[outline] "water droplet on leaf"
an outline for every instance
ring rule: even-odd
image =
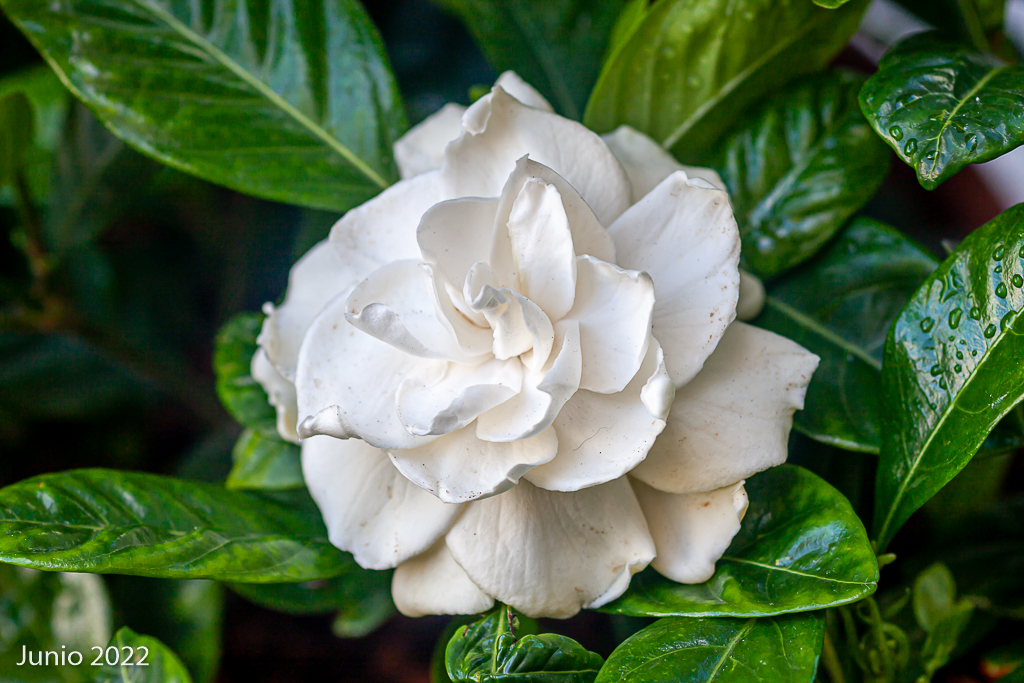
[[[990,338],[994,337],[997,331],[997,328],[995,324],[989,324],[984,331],[984,335],[986,338]]]
[[[903,139],[903,133],[902,129],[898,126],[892,126],[889,131],[890,135],[894,140],[899,141]]]
[[[1001,298],[1006,298],[1008,291],[1005,283],[1001,282],[997,286],[995,290],[995,294]]]
[[[949,317],[949,324],[950,328],[955,329],[959,326],[962,316],[962,309],[957,308],[950,312]]]
[[[922,319],[920,323],[920,327],[923,332],[929,332],[933,327],[935,322],[931,317],[927,317]]]
[[[904,151],[907,156],[911,156],[916,154],[918,146],[917,140],[914,138],[910,138],[907,142],[904,148]]]

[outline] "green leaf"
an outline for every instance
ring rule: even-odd
[[[0,490],[0,561],[32,568],[97,573],[115,573],[164,578],[196,578],[259,583],[307,581],[335,576],[346,570],[346,556],[330,544],[318,510],[304,491],[272,494],[231,491],[212,485],[188,482],[150,474],[93,469],[38,476]]]
[[[597,683],[650,683],[665,681],[744,683],[751,681],[771,681],[775,683],[808,683],[814,679],[824,635],[824,612],[745,620],[728,618],[700,619],[676,617],[662,619],[623,642],[610,656],[597,679]]]
[[[388,596],[389,602],[392,571],[378,571],[363,569],[347,554],[347,560],[343,574],[329,579],[298,583],[265,584],[237,583],[229,584],[230,589],[254,603],[272,610],[292,614],[320,614],[349,609],[368,596],[382,594]]]
[[[17,174],[22,171],[25,161],[25,157],[33,139],[34,117],[31,102],[21,91],[0,97],[0,186],[12,182]]]
[[[921,651],[921,657],[926,674],[929,678],[939,669],[948,663],[962,635],[967,627],[974,612],[974,605],[965,598],[950,607],[949,611],[929,632]]]
[[[720,137],[736,123],[736,113],[798,76],[822,70],[845,45],[857,27],[868,2],[855,0],[836,10],[823,9],[806,0],[785,3],[774,0],[664,0],[648,5],[641,20],[632,22],[633,30],[609,52],[583,118],[588,127],[603,133],[625,123],[653,137],[685,163],[702,163]]]
[[[886,417],[876,487],[875,528],[880,550],[884,548],[907,519],[971,460],[995,425],[1024,397],[1024,381],[1019,360],[1024,350],[1024,338],[1017,322],[1024,303],[1024,205],[1015,206],[972,233],[919,289],[893,325],[886,342],[882,378],[882,410]]]
[[[1004,0],[897,0],[898,4],[903,6],[932,26],[964,43],[972,45],[978,50],[986,51],[990,48],[984,32],[1000,28],[1003,23],[1003,15],[1005,4]]]
[[[135,633],[129,627],[121,627],[111,640],[105,654],[115,647],[119,657],[131,656],[128,660],[119,659],[116,665],[103,664],[96,676],[95,683],[192,683],[189,673],[181,661],[172,650],[155,638]]]
[[[255,489],[272,490],[304,487],[299,446],[271,435],[249,429],[243,432],[235,446],[233,453],[234,464],[225,484],[230,489]]]
[[[350,602],[340,609],[332,624],[332,633],[339,638],[362,638],[375,631],[394,615],[396,608],[391,597],[390,586],[386,589],[365,593],[357,599]]]
[[[233,417],[244,426],[266,433],[276,433],[276,414],[274,408],[269,404],[266,392],[251,376],[251,360],[257,349],[256,339],[261,329],[263,318],[262,313],[239,313],[229,320],[220,330],[215,341],[214,364],[217,394],[224,406]]]
[[[469,28],[496,71],[513,70],[547,97],[561,114],[574,119],[581,117],[587,98],[598,75],[601,58],[616,20],[623,7],[623,0],[439,0],[440,4],[459,15]]]
[[[211,581],[199,580],[180,581],[121,576],[107,577],[111,594],[119,614],[119,621],[162,641],[175,651],[185,665],[196,683],[211,683],[217,675],[221,654],[221,633],[223,617],[223,590],[220,584]]]
[[[272,200],[343,211],[373,196],[396,178],[390,145],[405,126],[404,112],[379,36],[357,0],[263,2],[256,0],[73,0],[50,6],[33,0],[0,0],[5,13],[46,57],[73,93],[89,105],[106,125],[129,144],[167,164],[237,190]]]
[[[913,608],[918,624],[926,631],[932,631],[940,621],[950,615],[954,608],[956,595],[956,584],[953,576],[947,567],[940,563],[936,563],[925,570],[915,578],[913,586]]]
[[[769,286],[766,308],[754,323],[795,341],[822,358],[807,390],[804,409],[794,414],[794,428],[819,441],[850,450],[878,453],[880,446],[880,423],[879,392],[884,341],[889,328],[916,289],[938,267],[938,260],[891,227],[866,218],[858,218],[818,258]]]
[[[68,651],[76,650],[85,654],[94,646],[105,646],[111,635],[111,608],[102,577],[92,575],[42,572],[0,564],[0,646],[0,678],[18,672],[18,681],[62,681],[66,683],[82,683],[93,676],[87,665],[51,665],[42,667],[18,666],[23,656],[23,649],[30,651],[61,651],[62,645]]]
[[[1024,143],[1024,66],[1005,64],[992,55],[940,40],[932,33],[911,37],[886,54],[879,63],[879,71],[867,81],[860,95],[861,108],[875,130],[917,174],[920,185],[932,190],[967,165],[992,160]]]
[[[478,622],[460,628],[448,644],[445,658],[448,675],[454,683],[496,683],[502,681],[521,681],[525,683],[593,683],[603,663],[601,656],[588,651],[571,639],[555,634],[527,635],[517,639],[512,631],[514,624],[507,607],[503,606]]]
[[[745,265],[763,278],[782,273],[814,255],[875,192],[888,172],[890,154],[883,143],[875,136],[858,108],[857,97],[863,78],[843,71],[806,78],[756,108],[751,117],[723,142],[715,164],[727,186],[740,230]]]
[[[874,592],[878,578],[878,565],[863,525],[846,499],[822,479],[802,468],[785,464],[755,475],[745,483],[750,503],[741,528],[717,565],[715,575],[704,584],[688,585],[674,582],[649,569],[634,578],[625,594],[601,610],[631,616],[767,616],[818,609],[853,602]]]

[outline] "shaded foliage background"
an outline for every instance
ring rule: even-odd
[[[70,102],[53,179],[38,210],[59,206],[61,214],[47,219],[61,247],[34,254],[33,237],[18,233],[11,199],[0,196],[0,482],[1,487],[40,473],[98,466],[171,474],[195,480],[223,481],[231,466],[231,450],[241,430],[216,401],[211,360],[215,333],[230,316],[281,296],[293,260],[326,234],[337,215],[258,200],[164,168],[123,146],[81,106]],[[216,680],[313,681],[328,676],[337,681],[427,681],[435,646],[451,619],[395,617],[365,638],[341,639],[332,634],[332,616],[290,616],[264,609],[226,590],[222,598],[208,586],[122,577],[105,578],[114,606],[112,621],[163,639],[189,664],[215,662],[196,679],[214,675],[218,651],[222,652]],[[495,74],[465,28],[438,5],[424,0],[365,0],[364,5],[381,31],[413,125],[449,100],[468,104],[472,87],[492,83]],[[1024,493],[1024,466],[1018,453],[976,460],[904,527],[890,548],[901,556],[920,558],[883,577],[890,587],[905,583],[933,559],[945,560],[964,579],[981,562],[1002,562],[1008,571],[1021,570],[1022,554],[997,547],[958,550],[972,514],[1000,514],[988,505],[1002,494]],[[876,196],[860,213],[895,225],[942,259],[946,248],[998,213],[998,206],[969,168],[929,194],[918,185],[912,169],[894,163]],[[862,518],[870,519],[875,456],[828,448],[794,432],[791,460],[821,475],[846,495]],[[648,621],[588,612],[566,622],[545,622],[542,627],[570,636],[602,656]],[[981,680],[976,664],[983,655],[1024,636],[1020,622],[1003,621],[983,645],[968,641],[944,680]],[[0,78],[38,66],[42,59],[0,14]],[[849,50],[839,57],[840,64],[867,72],[874,68]],[[211,606],[198,617],[190,598]]]

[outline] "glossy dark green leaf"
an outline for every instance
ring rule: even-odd
[[[857,97],[863,78],[844,72],[834,72],[804,79],[759,106],[745,122],[722,143],[715,165],[727,185],[742,238],[744,265],[761,277],[772,277],[812,257],[875,192],[888,171],[890,155],[884,144],[875,135],[859,110]]]
[[[405,125],[403,108],[379,37],[357,0],[290,0],[268,3],[257,0],[67,0],[57,4],[42,4],[34,0],[1,0],[3,10],[61,74],[68,87],[94,110],[102,121],[129,144],[169,165],[241,191],[274,200],[343,211],[377,193],[396,177],[390,146]]]
[[[676,583],[649,569],[634,578],[625,594],[602,610],[632,616],[767,616],[820,609],[851,602],[874,592],[878,578],[878,565],[863,525],[846,499],[825,481],[801,468],[785,464],[751,477],[745,485],[750,503],[741,528],[717,565],[715,575],[703,584],[689,585]]]
[[[1019,361],[1024,350],[1024,341],[1018,320],[1024,305],[1024,205],[1015,206],[972,233],[917,291],[891,329],[886,342],[882,379],[882,410],[886,417],[876,486],[875,529],[880,549],[885,547],[906,520],[970,461],[999,420],[1024,397],[1024,372]]]
[[[344,572],[333,578],[300,583],[260,584],[247,584],[233,583],[228,586],[235,592],[254,603],[276,611],[292,614],[320,614],[345,610],[367,596],[385,594],[390,602],[391,571],[378,571],[362,569],[347,553]]]
[[[911,37],[886,54],[879,63],[879,71],[867,81],[860,95],[861,108],[875,130],[897,153],[904,162],[913,167],[922,186],[933,189],[967,165],[992,160],[1024,143],[1024,66],[1005,64],[992,55],[940,40],[931,33]]]
[[[603,133],[625,123],[653,137],[685,163],[700,163],[726,130],[737,123],[737,113],[796,77],[823,69],[843,47],[856,29],[867,2],[854,0],[835,10],[821,8],[806,0],[784,3],[777,0],[664,0],[645,6],[643,13],[617,35],[590,99],[584,120],[588,127]]]
[[[198,578],[259,583],[292,582],[332,577],[346,570],[346,556],[329,543],[319,512],[306,492],[249,493],[149,474],[93,469],[38,476],[0,490],[0,561],[40,569],[101,573],[115,573],[165,578]]]
[[[445,660],[448,674],[454,683],[497,683],[503,681],[529,683],[593,683],[603,663],[601,656],[588,651],[570,638],[554,634],[528,635],[518,638],[513,634],[507,607],[501,607],[479,621],[460,628],[448,643]]]
[[[601,61],[612,28],[624,5],[624,0],[438,0],[440,4],[459,15],[467,25],[496,71],[513,70],[547,97],[560,113],[574,119],[581,117],[588,96],[597,77]]]
[[[664,683],[679,681],[690,683],[747,683],[753,681],[771,681],[775,683],[809,683],[814,679],[822,646],[824,630],[824,612],[745,620],[728,618],[703,619],[676,617],[662,619],[626,640],[611,654],[597,679],[597,683]]]
[[[13,92],[0,98],[0,186],[12,182],[17,174],[22,172],[27,151],[33,140],[34,115],[31,103],[22,92]]]
[[[155,638],[138,634],[127,627],[121,627],[111,640],[104,654],[113,653],[115,647],[120,660],[111,655],[111,659],[118,663],[113,665],[107,664],[105,659],[94,680],[97,683],[193,683],[185,666],[172,650]]]
[[[853,222],[830,247],[817,258],[770,286],[765,310],[754,323],[793,340],[822,358],[805,395],[805,408],[794,415],[794,427],[814,439],[849,450],[878,453],[880,446],[880,416],[879,407],[880,373],[885,338],[889,328],[915,290],[938,267],[938,260],[894,229],[876,221],[860,218]]]
[[[187,580],[181,581],[122,576],[106,577],[111,596],[117,610],[118,622],[148,634],[164,643],[174,651],[185,665],[196,683],[211,683],[217,675],[222,650],[221,635],[223,616],[223,588],[219,583],[205,580]]]
[[[259,489],[270,490],[296,488],[304,486],[301,464],[300,446],[278,438],[274,435],[247,429],[241,436],[235,446],[233,453],[234,464],[225,484],[229,489]]]
[[[251,376],[250,372],[252,358],[257,349],[256,340],[262,325],[263,315],[258,313],[240,313],[229,320],[221,329],[216,338],[214,358],[214,369],[217,377],[216,388],[220,400],[234,418],[246,427],[266,433],[276,433],[276,414],[274,408],[269,404],[266,392]]]

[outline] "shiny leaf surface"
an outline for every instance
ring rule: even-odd
[[[739,111],[798,76],[821,70],[842,48],[856,29],[867,2],[854,0],[835,10],[821,8],[806,0],[783,3],[776,0],[711,0],[703,3],[686,0],[665,0],[648,5],[615,39],[589,101],[584,122],[597,132],[607,132],[625,123],[657,140],[685,163],[699,163],[736,120]]]
[[[102,121],[129,144],[167,164],[237,190],[273,200],[344,211],[377,193],[396,177],[390,145],[405,126],[403,109],[378,35],[356,0],[286,0],[269,4],[255,0],[66,0],[45,5],[33,0],[1,0],[3,10],[61,74],[66,85],[95,111]]]
[[[252,429],[266,433],[276,433],[276,414],[274,408],[269,404],[266,392],[251,376],[251,360],[257,349],[256,340],[262,325],[263,315],[256,313],[240,313],[228,321],[221,329],[216,338],[214,358],[214,368],[216,375],[216,388],[218,396],[229,413],[241,424]]]
[[[676,583],[649,569],[635,577],[624,595],[601,610],[631,616],[767,616],[806,611],[847,603],[873,593],[878,579],[878,566],[864,527],[846,499],[822,479],[802,468],[784,464],[753,476],[745,483],[750,503],[738,534],[717,564],[714,576],[703,584],[689,585]]]
[[[875,192],[888,172],[890,154],[865,121],[856,102],[863,79],[850,73],[836,72],[804,79],[755,109],[751,117],[724,141],[715,164],[727,186],[740,229],[745,265],[761,277],[772,277],[812,257]]]
[[[305,491],[273,494],[241,492],[149,474],[93,469],[38,476],[0,490],[0,561],[32,568],[97,573],[116,573],[165,578],[199,578],[260,583],[305,581],[335,576],[345,570],[347,557],[329,543],[318,511]]]
[[[922,187],[933,189],[967,165],[992,160],[1024,143],[1024,66],[1005,64],[992,55],[940,40],[932,33],[911,37],[886,54],[879,63],[879,71],[866,82],[860,96],[862,110],[876,131],[916,173]]]
[[[128,627],[121,627],[110,641],[108,648],[116,648],[120,656],[131,654],[131,659],[118,665],[103,664],[96,675],[95,683],[193,683],[184,665],[172,650],[158,640],[149,636],[137,634]],[[143,662],[148,666],[138,666]]]
[[[886,342],[882,380],[882,409],[886,419],[876,486],[875,531],[880,550],[885,547],[909,516],[957,474],[971,460],[1000,419],[1024,397],[1024,373],[1019,362],[1024,349],[1018,313],[1024,308],[1024,205],[1017,205],[970,234],[915,294],[892,327]]]
[[[822,255],[770,286],[765,310],[754,323],[795,341],[822,358],[807,391],[804,409],[794,415],[794,428],[816,440],[850,450],[878,453],[880,446],[880,425],[879,398],[882,354],[887,331],[915,290],[938,265],[938,260],[892,228],[876,221],[862,218],[854,221]]]
[[[301,464],[301,455],[299,446],[275,437],[274,435],[247,429],[239,439],[233,451],[234,464],[225,484],[228,489],[259,489],[270,490],[296,488],[304,486]]]
[[[597,683],[666,683],[670,681],[733,683],[756,681],[771,681],[781,683],[808,683],[814,679],[824,634],[823,612],[744,620],[727,618],[703,619],[676,617],[662,619],[626,640],[612,653],[597,679]]]
[[[624,4],[622,0],[440,0],[440,4],[460,16],[474,35],[496,72],[513,70],[547,97],[559,113],[574,119],[580,119],[588,96],[597,77],[602,56],[612,28]]]
[[[512,632],[511,618],[506,607],[501,607],[481,620],[460,628],[449,642],[446,651],[446,665],[448,674],[454,683],[478,683],[508,681],[527,683],[593,683],[604,661],[600,656],[588,651],[570,638],[554,634],[527,635],[517,639]]]

